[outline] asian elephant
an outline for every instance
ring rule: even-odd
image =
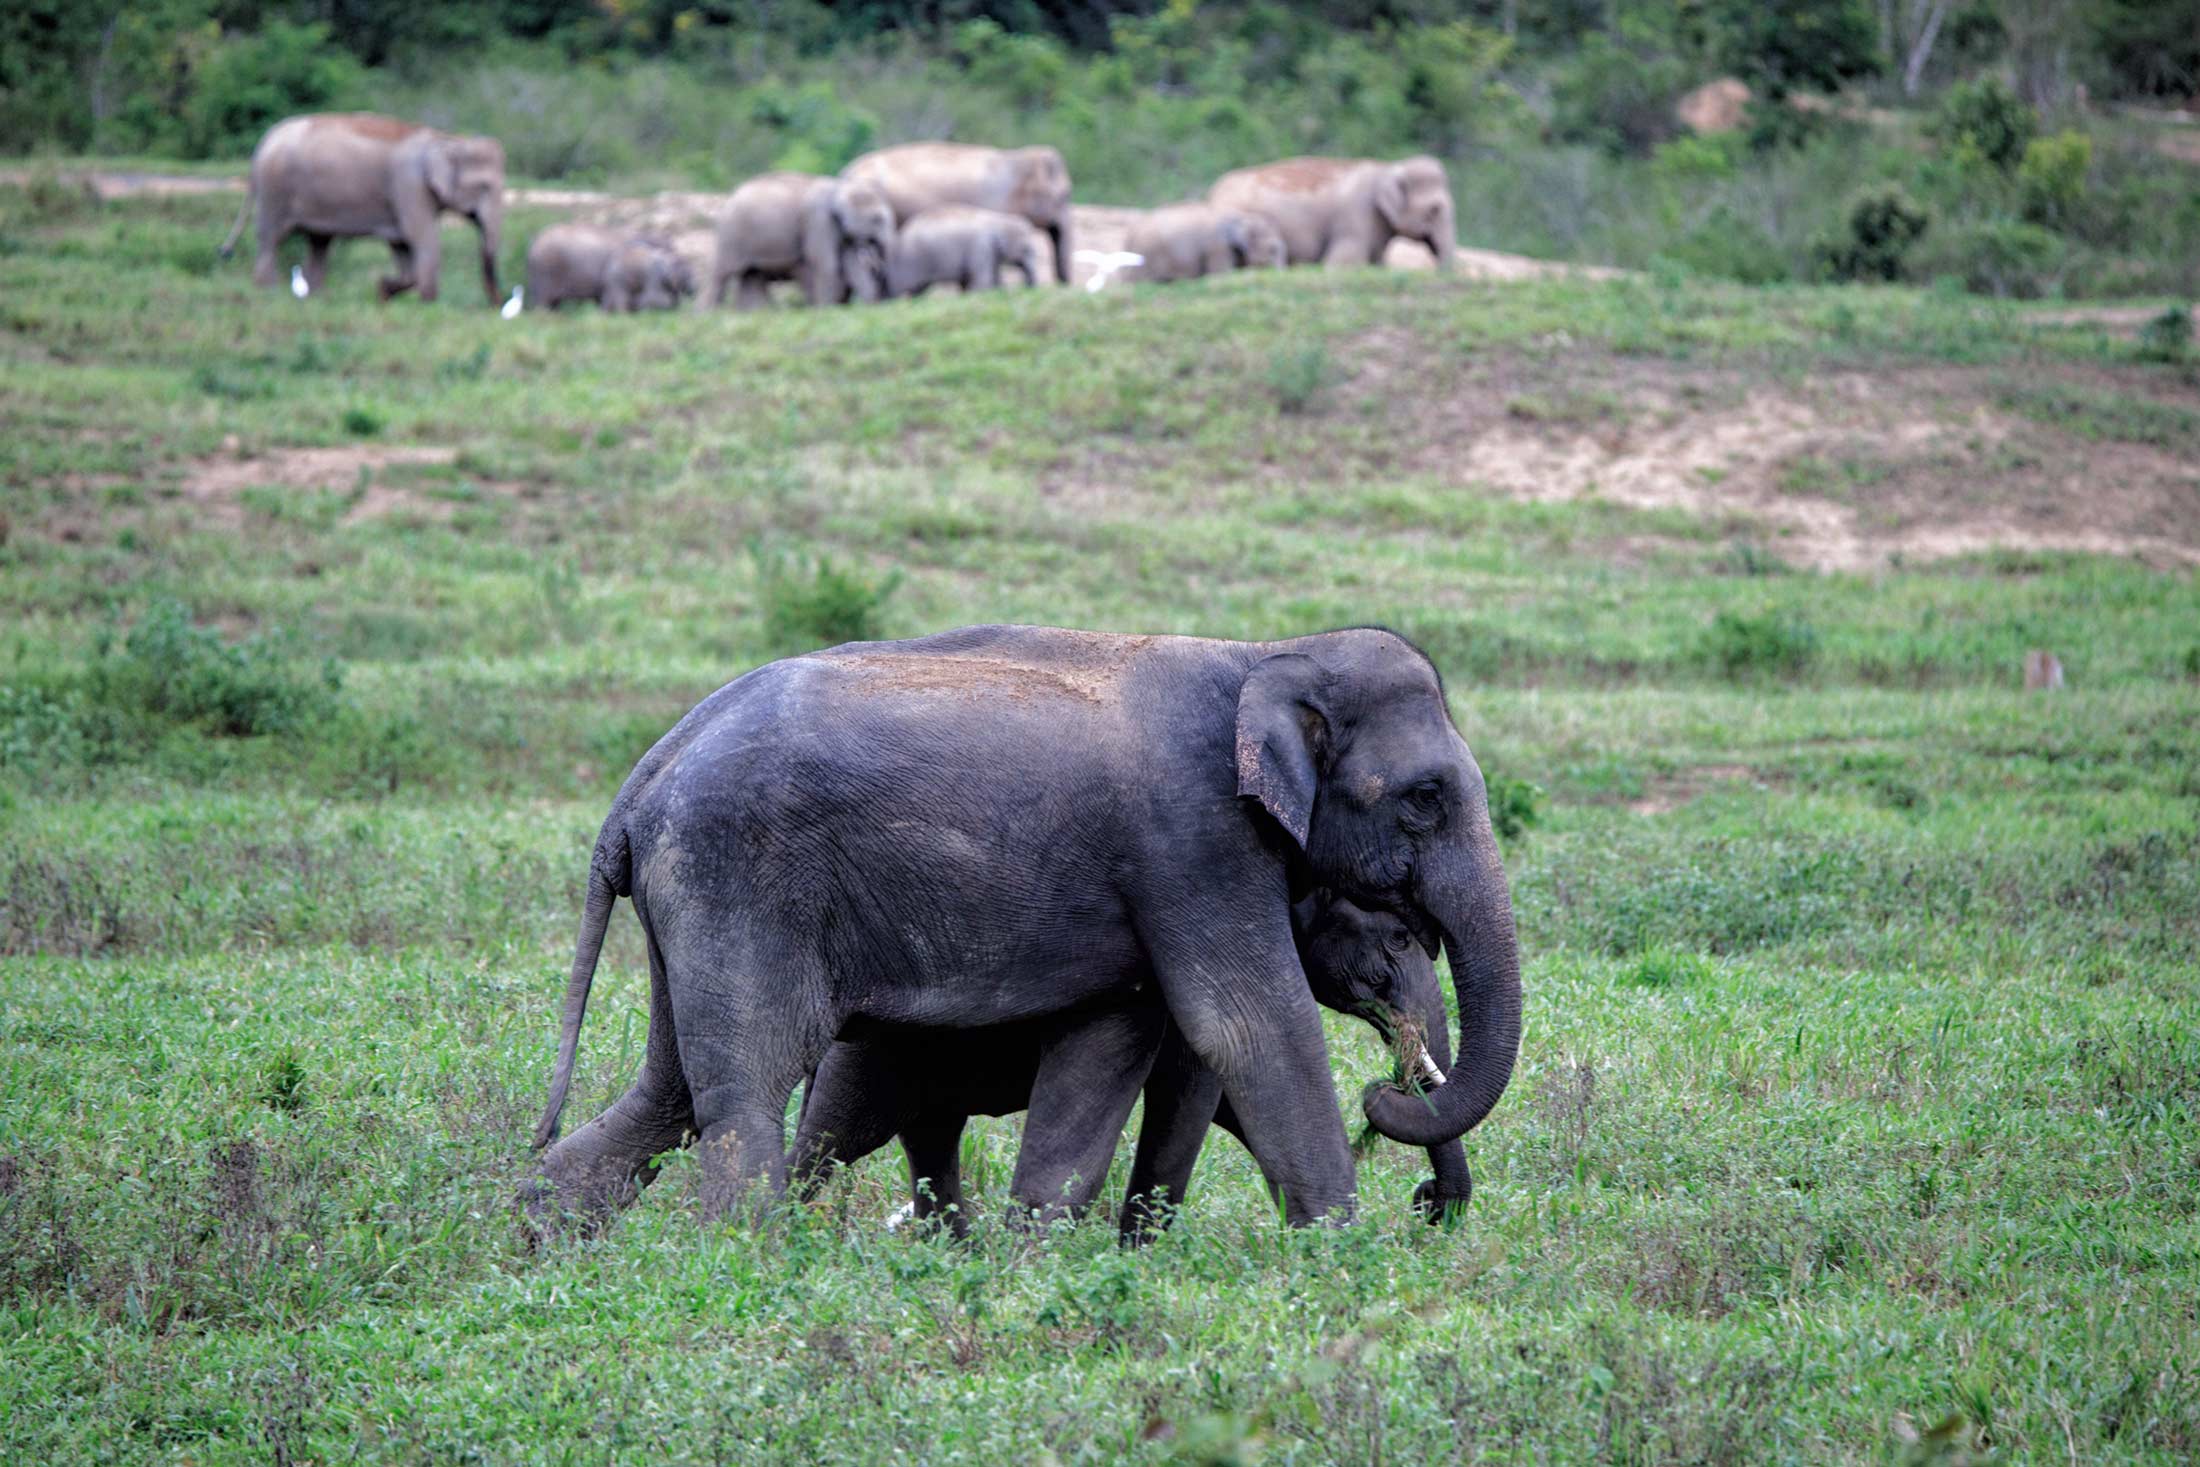
[[[1185,202],[1150,211],[1131,227],[1124,248],[1143,257],[1143,262],[1130,270],[1124,278],[1150,282],[1171,282],[1246,268],[1280,268],[1287,263],[1286,248],[1275,226],[1260,214],[1221,209],[1204,202]]]
[[[608,313],[677,308],[682,299],[696,292],[692,268],[666,238],[582,223],[564,223],[549,227],[536,236],[528,249],[525,300],[538,309],[553,309],[573,301],[595,301]]]
[[[1284,239],[1290,264],[1379,265],[1385,248],[1395,236],[1417,240],[1431,248],[1440,268],[1456,264],[1455,213],[1443,164],[1431,157],[1418,156],[1394,162],[1310,157],[1290,159],[1227,173],[1212,186],[1207,199],[1219,207],[1260,213],[1272,221]]]
[[[394,254],[394,273],[377,284],[382,301],[416,286],[423,301],[437,297],[441,246],[438,216],[446,210],[466,216],[479,230],[483,284],[490,304],[499,302],[497,262],[504,200],[505,152],[494,138],[446,134],[423,126],[372,114],[314,114],[289,118],[269,129],[253,153],[248,199],[220,252],[227,259],[256,205],[258,248],[253,281],[263,287],[277,284],[276,250],[292,232],[306,234],[309,248],[304,274],[309,289],[317,291],[324,280],[330,243],[336,238],[371,237],[387,242]]]
[[[652,1157],[697,1134],[701,1199],[709,1214],[787,1187],[786,1104],[839,1038],[879,1025],[968,1030],[1132,1004],[1150,982],[1197,1062],[1212,1071],[1289,1222],[1351,1217],[1355,1169],[1332,1087],[1318,1007],[1296,947],[1292,899],[1318,888],[1403,917],[1426,954],[1449,953],[1461,1028],[1449,1078],[1420,1095],[1376,1083],[1361,1098],[1375,1131],[1414,1146],[1442,1145],[1476,1126],[1508,1086],[1521,1034],[1521,984],[1512,909],[1479,768],[1451,720],[1436,669],[1409,641],[1381,629],[1354,629],[1265,643],[987,625],[901,642],[855,643],[763,665],[707,697],[644,755],[617,795],[594,847],[548,1104],[535,1143],[556,1137],[596,961],[616,898],[630,897],[641,921],[652,976],[643,1070],[623,1097],[540,1159],[555,1200],[605,1208],[624,1198]]]
[[[858,157],[843,170],[842,177],[869,182],[885,194],[899,222],[905,225],[916,215],[943,205],[959,204],[1019,215],[1044,231],[1052,242],[1057,280],[1069,284],[1072,253],[1071,178],[1059,151],[1042,145],[1011,150],[946,142],[919,142],[880,150]]]
[[[969,1115],[1030,1111],[1010,1192],[1021,1216],[1081,1215],[1096,1195],[1141,1085],[1146,1108],[1131,1182],[1119,1223],[1125,1243],[1144,1242],[1185,1200],[1190,1176],[1210,1122],[1245,1139],[1214,1074],[1183,1043],[1151,987],[1127,1008],[980,1030],[876,1030],[836,1042],[807,1088],[789,1167],[797,1194],[811,1196],[840,1164],[852,1164],[897,1135],[904,1143],[917,1218],[940,1218],[959,1235],[968,1230],[959,1172],[960,1138]],[[1317,1001],[1361,1016],[1386,1034],[1428,1037],[1412,1070],[1439,1078],[1448,1062],[1448,1023],[1435,970],[1402,918],[1319,893],[1294,904],[1293,919],[1300,954]],[[1436,1173],[1415,1195],[1430,1221],[1469,1201],[1472,1180],[1457,1139],[1428,1148]]]
[[[924,211],[903,223],[887,259],[887,293],[898,299],[920,294],[935,284],[954,284],[966,291],[998,288],[1003,267],[1019,268],[1030,286],[1041,282],[1038,232],[1021,216],[962,205],[943,205]]]
[[[812,305],[838,305],[852,299],[870,303],[884,295],[884,263],[894,235],[895,216],[882,194],[867,183],[792,172],[776,172],[751,179],[736,189],[718,218],[715,260],[702,304],[712,308],[722,302],[729,281],[736,285],[735,305],[748,309],[765,303],[765,286],[776,280],[796,280]]]

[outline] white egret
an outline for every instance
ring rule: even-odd
[[[509,320],[516,318],[523,308],[523,287],[515,286],[510,298],[500,309],[500,319]]]
[[[1104,288],[1119,271],[1144,264],[1144,255],[1127,251],[1105,251],[1081,249],[1074,252],[1073,259],[1093,266],[1093,272],[1085,287],[1088,292],[1096,292]]]
[[[309,296],[311,288],[301,267],[294,265],[291,274],[290,286],[292,295],[301,301]]]

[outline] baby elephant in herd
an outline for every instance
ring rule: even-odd
[[[666,238],[583,223],[563,223],[544,230],[532,240],[527,257],[526,302],[538,309],[552,309],[575,302],[594,301],[609,313],[675,308],[696,290],[692,268]]]
[[[898,1135],[906,1154],[917,1218],[942,1220],[959,1236],[968,1230],[959,1169],[960,1140],[969,1115],[1029,1111],[1011,1190],[1019,1217],[1079,1216],[1093,1202],[1135,1098],[1144,1087],[1144,1118],[1119,1228],[1124,1242],[1142,1242],[1181,1206],[1208,1127],[1216,1124],[1243,1141],[1246,1135],[1215,1074],[1183,1041],[1156,992],[1124,1009],[968,1031],[876,1029],[836,1043],[807,1088],[791,1162],[791,1185],[799,1196],[814,1195],[838,1164],[852,1164]],[[1294,906],[1293,923],[1311,991],[1323,1005],[1362,1017],[1401,1044],[1415,1083],[1441,1084],[1450,1061],[1443,996],[1432,964],[1403,918],[1318,892]],[[1415,1202],[1432,1223],[1466,1204],[1472,1185],[1462,1146],[1456,1138],[1427,1148],[1437,1176],[1421,1184]]]
[[[934,285],[953,284],[967,291],[998,288],[1004,266],[1020,270],[1030,286],[1043,283],[1039,231],[1021,216],[964,205],[942,205],[915,215],[902,226],[888,259],[889,293],[898,298],[919,295]]]
[[[1221,208],[1257,213],[1270,220],[1283,238],[1291,265],[1320,263],[1332,267],[1381,264],[1388,244],[1395,238],[1414,239],[1432,251],[1440,268],[1456,263],[1454,204],[1443,165],[1433,157],[1419,156],[1397,161],[1301,157],[1225,173],[1209,190],[1208,201]]]
[[[745,309],[763,305],[771,282],[795,280],[813,306],[876,301],[884,295],[884,266],[895,228],[894,214],[882,193],[866,182],[778,171],[747,181],[734,192],[717,220],[716,253],[704,305],[719,305],[730,282],[735,288],[735,306]]]
[[[1150,282],[1171,282],[1248,268],[1282,268],[1287,262],[1286,248],[1274,225],[1258,214],[1223,209],[1197,201],[1168,206],[1148,212],[1130,230],[1124,248],[1144,258],[1124,278]]]
[[[901,642],[856,643],[763,665],[708,696],[647,752],[621,787],[595,843],[548,1101],[541,1123],[541,1203],[608,1211],[630,1199],[655,1157],[695,1136],[700,1197],[707,1215],[781,1196],[788,1185],[786,1106],[840,1040],[895,1030],[968,1031],[1161,1005],[1192,1056],[1213,1076],[1292,1225],[1352,1217],[1357,1175],[1332,1080],[1320,1009],[1294,927],[1292,893],[1326,888],[1363,909],[1396,914],[1426,957],[1447,956],[1459,1014],[1453,1064],[1423,1092],[1370,1085],[1360,1105],[1375,1132],[1412,1147],[1443,1146],[1478,1126],[1508,1086],[1520,1039],[1521,987],[1512,909],[1480,769],[1452,720],[1434,664],[1397,634],[1363,627],[1268,643],[983,625]],[[650,967],[649,1031],[639,1075],[621,1098],[572,1134],[557,1140],[597,958],[619,897],[639,916]],[[1052,1095],[1042,1061],[1035,1093]]]

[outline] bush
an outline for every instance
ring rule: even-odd
[[[775,169],[832,175],[873,146],[878,122],[871,114],[843,103],[833,85],[814,81],[794,89],[768,82],[754,92],[749,109],[752,121],[781,133],[781,145],[771,164]]]
[[[1577,56],[1554,78],[1552,132],[1560,140],[1594,144],[1616,155],[1644,155],[1680,131],[1672,109],[1693,78],[1688,66],[1647,31],[1630,25],[1622,27],[1620,41],[1601,33],[1586,40]]]
[[[1929,275],[1954,275],[1972,293],[2007,298],[2032,299],[2053,292],[2069,262],[2068,246],[2053,233],[2018,219],[2000,218],[1949,232],[1926,257]]]
[[[1702,221],[1666,252],[1670,259],[1696,273],[1754,285],[1777,283],[1790,277],[1789,261],[1777,242],[1759,223],[1721,202]]]
[[[1754,614],[1723,611],[1717,614],[1702,636],[1700,655],[1730,681],[1745,681],[1767,677],[1796,678],[1808,668],[1817,655],[1817,636],[1814,628],[1804,619],[1770,611]]]
[[[2170,363],[2181,363],[2189,355],[2194,335],[2192,305],[2178,304],[2165,309],[2147,322],[2140,332],[2137,352],[2143,360]]]
[[[2006,172],[2018,164],[2038,130],[2036,113],[2000,80],[1991,76],[1951,87],[1938,105],[1926,131],[1959,161],[1974,159]]]
[[[1321,395],[1334,379],[1335,369],[1325,343],[1316,341],[1280,356],[1269,364],[1267,382],[1276,399],[1280,411],[1289,416],[1309,413]]]
[[[1485,782],[1492,829],[1502,839],[1518,839],[1530,827],[1539,823],[1544,792],[1541,787],[1529,781],[1486,771]]]
[[[270,125],[296,113],[334,109],[358,95],[365,73],[349,55],[331,46],[326,25],[294,25],[271,20],[256,34],[226,41],[214,49],[197,72],[181,115],[186,156],[205,158],[247,154]]]
[[[100,645],[90,681],[91,700],[116,713],[153,722],[196,726],[216,735],[243,737],[291,732],[333,710],[342,672],[332,659],[315,669],[305,666],[291,637],[279,631],[229,645],[213,629],[193,625],[183,607],[173,602],[158,602],[147,610],[125,637],[118,655],[107,640]]]
[[[903,579],[899,570],[875,580],[857,568],[841,567],[822,554],[812,563],[752,544],[766,633],[774,647],[796,650],[878,639],[883,635],[883,609]]]
[[[1929,230],[1930,214],[1897,186],[1872,187],[1855,198],[1849,207],[1847,235],[1820,243],[1819,250],[1822,265],[1831,278],[1844,281],[1894,281],[1904,278],[1908,250]]]
[[[2016,173],[2024,219],[2036,225],[2059,228],[2076,218],[2083,201],[2092,160],[2092,141],[2086,134],[2072,130],[2032,140],[2025,148]]]

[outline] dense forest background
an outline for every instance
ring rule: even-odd
[[[830,172],[870,146],[922,136],[1056,143],[1067,156],[1082,200],[1147,206],[1198,192],[1225,168],[1291,153],[1439,154],[1453,171],[1463,243],[1764,283],[1825,278],[1942,280],[2000,295],[2119,295],[2200,290],[2200,132],[2178,111],[2200,90],[2200,3],[2123,0],[1500,0],[1112,4],[1097,0],[863,0],[170,0],[127,5],[33,0],[0,16],[0,147],[7,151],[241,161],[268,123],[302,109],[365,107],[501,137],[516,177],[625,188],[724,187],[771,166]],[[1749,98],[1725,129],[1700,136],[1676,117],[1676,102],[1720,77],[1742,82]]]

